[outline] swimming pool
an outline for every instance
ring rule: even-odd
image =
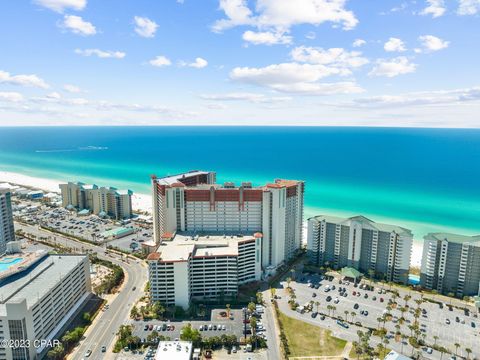
[[[414,285],[416,285],[420,284],[420,276],[412,274],[409,274],[408,278],[409,284]]]
[[[22,261],[23,260],[21,257],[9,258],[11,257],[8,257],[0,259],[0,273],[6,270],[7,270],[14,265]]]

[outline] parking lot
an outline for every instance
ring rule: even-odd
[[[385,313],[393,294],[385,288],[383,292],[377,287],[372,291],[361,289],[352,283],[339,283],[338,278],[331,281],[322,278],[318,275],[300,275],[297,282],[291,281],[290,286],[295,290],[296,302],[301,306],[312,301],[314,302],[312,312],[316,311],[315,301],[319,303],[319,312],[324,314],[342,318],[354,323],[347,328],[343,328],[327,317],[323,321],[320,315],[314,318],[311,317],[311,312],[299,313],[290,309],[288,305],[289,296],[283,293],[278,303],[282,311],[289,315],[306,319],[311,323],[324,327],[330,328],[340,337],[357,340],[356,330],[366,331],[365,327],[376,329],[380,326],[378,319]],[[437,303],[423,302],[420,306],[424,310],[419,319],[419,323],[421,334],[427,344],[438,344],[455,353],[455,343],[461,344],[457,353],[466,355],[465,349],[470,347],[473,356],[480,357],[479,336],[480,321],[477,314],[472,311],[468,314],[461,310],[454,308],[450,311],[447,303],[441,309]],[[395,339],[396,326],[399,325],[401,333],[410,336],[411,330],[407,327],[414,323],[414,310],[417,306],[415,300],[421,299],[419,292],[400,291],[400,297],[396,299],[397,305],[391,305],[392,321],[386,321],[385,326],[388,331],[389,347],[402,348],[401,339]],[[408,302],[409,308],[403,315],[405,323],[400,326],[399,320],[402,316],[401,310],[405,305],[404,296],[410,293],[411,298]],[[432,358],[440,358],[440,352],[433,350],[431,354],[427,354],[424,350],[423,355]],[[407,339],[402,347],[412,349]],[[335,310],[326,308],[328,305],[334,306]],[[282,285],[286,288],[287,284],[283,281]]]
[[[141,251],[141,242],[153,240],[153,227],[144,224],[140,225],[132,221],[127,224],[121,224],[113,220],[101,218],[95,215],[80,216],[74,211],[70,211],[64,208],[51,208],[37,202],[33,202],[26,200],[22,200],[19,206],[18,204],[13,214],[25,222],[39,224],[55,230],[101,244],[105,243],[126,251]],[[115,229],[122,227],[133,227],[134,233],[117,239],[105,238],[102,234],[109,230]]]
[[[144,339],[155,330],[159,335],[168,336],[172,340],[179,339],[181,330],[181,329],[189,323],[191,324],[192,328],[199,330],[203,338],[206,337],[220,336],[224,334],[231,335],[235,335],[239,340],[243,335],[244,327],[242,310],[235,309],[230,311],[233,320],[225,316],[224,318],[218,314],[225,311],[219,310],[213,310],[209,320],[189,321],[178,322],[172,321],[161,321],[157,320],[147,321],[136,321],[133,323],[134,327],[133,333],[141,339]]]

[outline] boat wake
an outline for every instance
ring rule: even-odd
[[[70,149],[53,149],[39,150],[35,150],[36,153],[51,153],[66,152],[85,151],[97,151],[108,150],[108,147],[100,146],[83,146],[85,147],[81,147]]]

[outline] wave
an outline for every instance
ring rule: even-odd
[[[85,146],[83,147],[79,147],[71,149],[53,149],[35,150],[36,153],[52,153],[65,152],[84,151],[95,151],[108,150],[108,147],[100,146]]]

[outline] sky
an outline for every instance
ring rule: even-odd
[[[121,0],[16,0],[0,2],[0,126],[87,125],[283,125],[346,126],[451,127],[480,128],[480,0]]]

